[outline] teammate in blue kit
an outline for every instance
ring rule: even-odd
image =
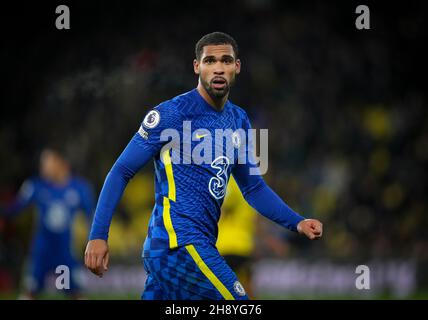
[[[107,238],[113,213],[129,180],[153,157],[155,164],[155,206],[152,213],[142,255],[147,277],[142,299],[248,299],[244,289],[231,269],[216,249],[217,225],[229,177],[233,175],[247,202],[264,216],[291,230],[304,234],[312,240],[322,237],[322,224],[316,219],[305,219],[290,208],[268,187],[258,172],[258,167],[254,160],[254,151],[251,137],[244,136],[252,126],[245,111],[228,100],[229,91],[240,71],[241,65],[235,40],[227,34],[215,32],[202,37],[196,44],[194,70],[199,77],[197,88],[158,105],[147,113],[140,127],[113,166],[108,174],[99,198],[85,254],[85,264],[96,275],[101,276],[107,271],[109,256]],[[218,130],[227,133],[218,140]]]
[[[25,298],[36,298],[44,290],[46,277],[50,275],[57,276],[55,269],[62,264],[70,269],[70,288],[64,292],[75,298],[79,297],[80,289],[77,279],[76,271],[79,266],[72,253],[72,225],[75,214],[80,210],[86,213],[88,222],[91,221],[95,205],[94,193],[90,184],[81,178],[73,177],[71,173],[70,165],[59,151],[52,149],[45,149],[40,155],[40,176],[29,178],[23,184],[16,199],[3,210],[7,218],[12,218],[21,212],[30,205],[35,205],[37,209],[36,231],[32,242],[30,263]]]

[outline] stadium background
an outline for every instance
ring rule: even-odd
[[[193,73],[194,44],[203,34],[217,30],[231,33],[240,46],[243,69],[230,98],[248,111],[255,128],[269,128],[269,169],[265,179],[292,207],[306,216],[320,219],[326,228],[323,240],[313,243],[284,230],[246,208],[238,191],[229,194],[224,207],[224,252],[251,257],[252,277],[249,281],[254,298],[425,298],[428,288],[427,200],[428,122],[423,44],[426,40],[426,3],[411,1],[400,6],[385,2],[306,2],[292,3],[270,0],[248,0],[223,3],[149,1],[108,3],[75,1],[32,3],[3,7],[1,20],[2,46],[0,50],[3,77],[0,127],[0,201],[5,204],[13,198],[24,179],[37,171],[39,151],[47,144],[60,142],[64,145],[75,172],[90,179],[98,193],[108,170],[139,125],[146,110],[160,102],[195,87],[197,78]],[[88,296],[95,299],[122,298],[137,299],[144,283],[140,253],[153,201],[153,168],[150,164],[132,180],[116,212],[110,233],[111,267],[105,278],[99,279],[82,270]],[[34,210],[30,208],[13,222],[0,219],[0,298],[14,298],[22,285],[27,253],[33,230]],[[371,269],[371,290],[355,290],[355,267],[366,263]],[[55,30],[55,7],[67,3],[71,14],[71,30]],[[357,30],[355,9],[358,4],[367,4],[371,10],[371,30]],[[82,218],[75,225],[75,253],[82,256],[88,230]],[[59,298],[53,293],[47,297]]]

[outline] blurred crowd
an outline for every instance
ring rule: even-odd
[[[311,243],[258,217],[258,226],[265,231],[252,231],[256,258],[268,256],[334,259],[344,261],[360,261],[366,259],[402,258],[428,261],[427,208],[428,117],[425,93],[417,73],[424,58],[416,52],[421,48],[424,35],[422,10],[412,7],[399,13],[372,13],[372,30],[358,31],[354,26],[355,12],[342,15],[343,10],[354,10],[349,6],[324,6],[319,2],[309,5],[287,6],[275,1],[247,1],[230,4],[222,14],[203,8],[181,7],[179,13],[171,9],[151,14],[142,3],[129,11],[120,8],[104,13],[104,19],[112,22],[103,24],[101,17],[95,18],[98,26],[75,32],[57,46],[51,42],[60,36],[47,37],[41,33],[29,41],[24,66],[17,71],[16,80],[22,80],[28,92],[19,92],[19,85],[9,92],[8,104],[17,109],[4,115],[0,131],[0,142],[3,150],[0,157],[1,201],[6,202],[11,199],[24,179],[36,171],[38,152],[48,143],[62,143],[76,173],[92,181],[96,192],[100,191],[105,177],[115,160],[139,126],[147,110],[161,102],[195,87],[197,80],[192,67],[195,43],[203,34],[217,30],[229,33],[239,42],[242,71],[229,99],[247,110],[254,128],[269,128],[269,169],[265,177],[270,186],[292,207],[302,215],[319,219],[324,223],[325,233],[323,241]],[[149,165],[131,181],[116,213],[111,230],[110,246],[117,260],[138,262],[153,202],[153,167]],[[13,225],[1,225],[0,247],[3,253],[13,247],[13,253],[2,254],[2,266],[7,258],[23,253],[31,219],[24,217]],[[82,252],[87,236],[87,228],[82,221],[76,228],[78,252]],[[261,240],[261,234],[276,235],[270,246]],[[45,56],[40,65],[32,67],[32,57],[35,62]],[[234,211],[244,210],[239,205]]]

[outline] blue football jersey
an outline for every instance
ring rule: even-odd
[[[25,181],[22,186],[15,202],[9,207],[8,211],[10,215],[17,214],[30,204],[34,204],[37,209],[36,227],[33,245],[33,254],[43,251],[52,251],[65,253],[70,251],[72,223],[75,215],[78,210],[84,211],[89,218],[92,215],[94,207],[94,196],[91,186],[84,180],[80,178],[71,178],[67,184],[63,186],[59,186],[39,177],[34,177]]]
[[[143,257],[153,257],[165,254],[170,249],[198,243],[215,245],[218,233],[217,225],[230,174],[234,177],[247,202],[266,217],[295,232],[297,224],[304,218],[287,206],[285,202],[268,187],[261,176],[256,163],[250,122],[244,110],[227,100],[222,110],[217,110],[208,104],[196,88],[158,105],[147,113],[139,128],[115,163],[107,176],[99,198],[89,239],[107,239],[113,213],[128,182],[150,159],[154,159],[155,169],[155,206],[152,212],[143,251]]]
[[[146,150],[155,155],[155,204],[149,224],[149,228],[143,251],[143,256],[153,256],[165,250],[188,244],[207,241],[215,244],[218,232],[217,225],[229,177],[234,167],[238,163],[239,149],[243,137],[233,135],[239,129],[247,130],[250,126],[247,115],[241,108],[228,101],[221,111],[217,111],[206,102],[196,89],[160,104],[148,113],[135,137]],[[165,137],[171,136],[171,148],[165,147],[166,141]],[[166,132],[172,128],[175,132]]]

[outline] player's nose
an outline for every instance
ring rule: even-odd
[[[221,75],[225,73],[223,72],[225,72],[222,64],[220,63],[216,64],[216,65],[214,69],[214,74],[217,75]]]

